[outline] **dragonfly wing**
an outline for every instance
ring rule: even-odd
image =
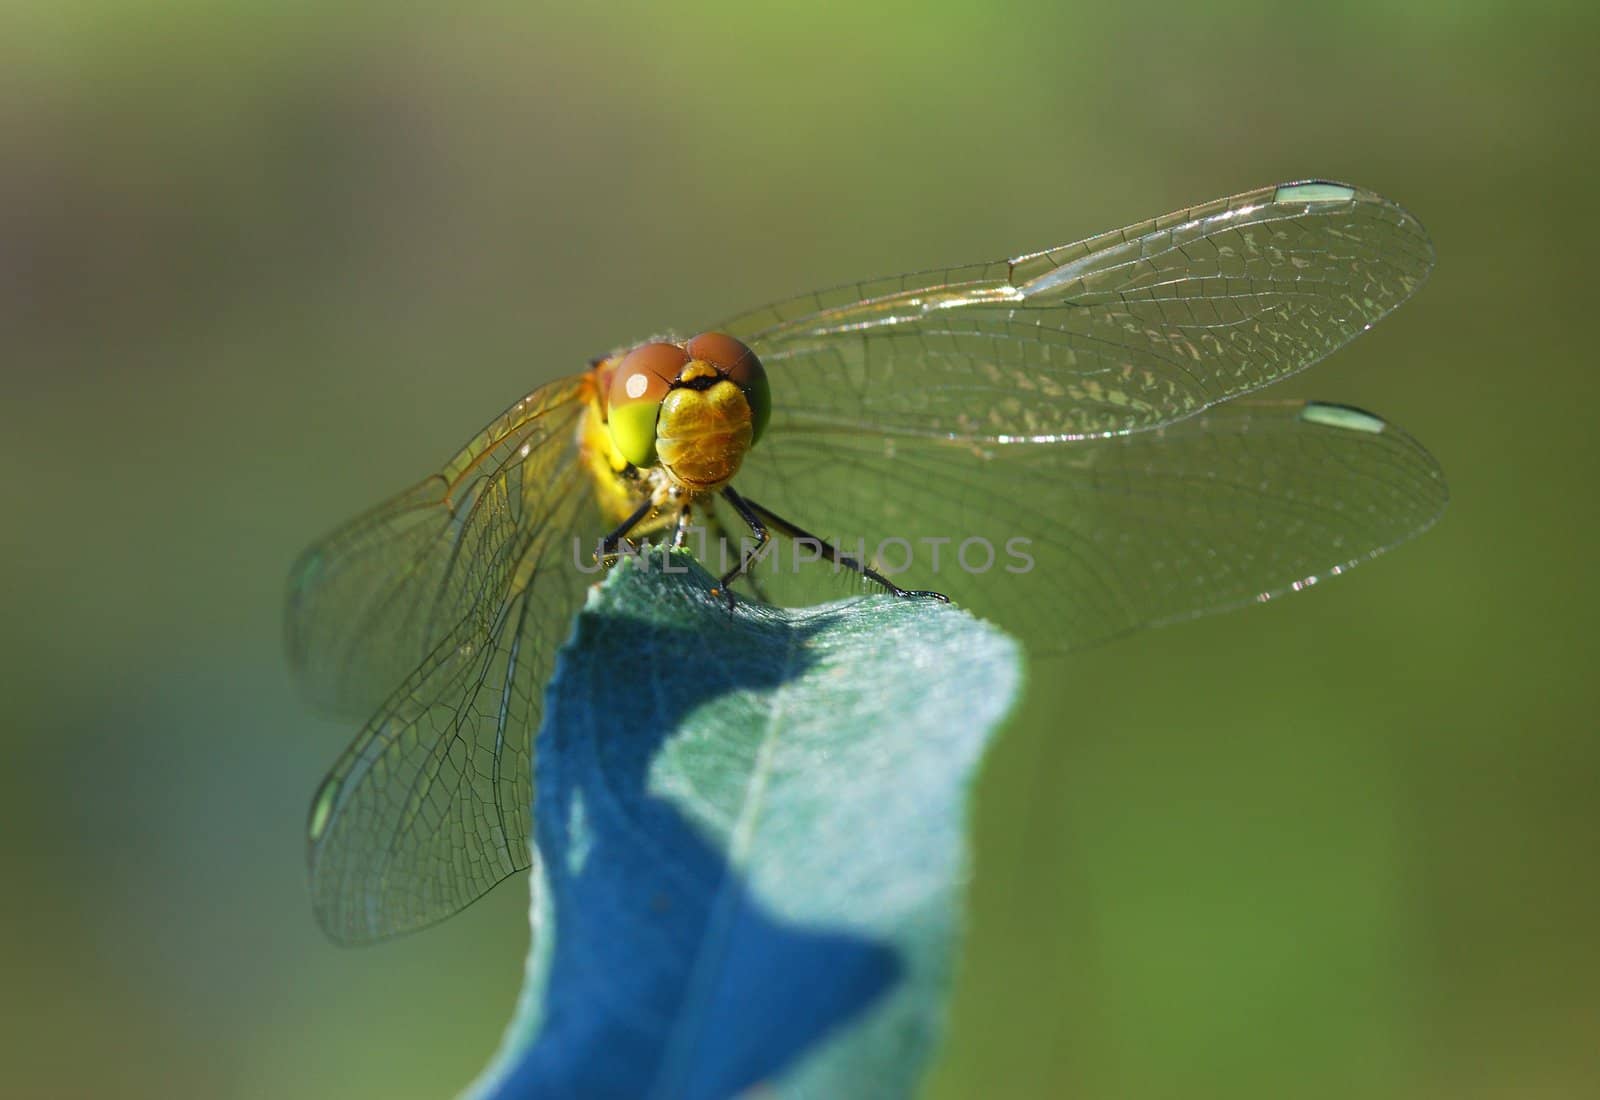
[[[1433,268],[1433,245],[1418,222],[1397,205],[1372,193],[1337,183],[1284,184],[1222,199],[1072,244],[1008,260],[891,278],[802,296],[728,320],[720,327],[751,344],[768,369],[776,425],[877,429],[898,434],[1054,441],[1150,429],[1269,384],[1316,362],[1364,331],[1415,292]]]
[[[289,586],[287,643],[291,666],[309,698],[331,711],[365,719],[463,620],[475,614],[480,633],[499,610],[505,596],[517,526],[546,502],[538,483],[567,453],[583,405],[584,379],[580,376],[548,384],[525,397],[484,429],[437,474],[352,521],[308,549],[293,567]]]
[[[367,943],[426,926],[464,908],[509,874],[530,865],[530,820],[533,739],[540,723],[544,687],[590,578],[574,567],[573,537],[594,532],[596,520],[582,470],[569,449],[560,462],[537,469],[537,486],[524,482],[526,496],[540,505],[506,527],[508,546],[482,546],[477,552],[515,565],[497,577],[503,592],[481,601],[495,610],[489,619],[475,607],[444,632],[429,655],[385,702],[342,756],[313,800],[310,824],[311,885],[316,916],[331,938],[344,943]]]
[[[1265,599],[1347,570],[1427,528],[1442,511],[1447,493],[1437,462],[1409,436],[1369,413],[1318,403],[1244,401],[1231,403],[1153,431],[1066,444],[985,445],[849,431],[779,432],[767,438],[739,476],[739,491],[821,537],[837,539],[848,553],[862,549],[888,572],[909,557],[913,567],[892,577],[901,586],[939,590],[974,612],[1017,632],[1036,653],[1084,648],[1140,627],[1166,623]],[[759,566],[757,582],[782,602],[814,600],[827,567],[782,560]]]

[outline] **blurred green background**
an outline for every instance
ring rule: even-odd
[[[0,1005],[8,1032],[0,1091],[17,1096],[446,1097],[483,1066],[512,1010],[527,935],[525,878],[436,930],[371,951],[338,951],[319,937],[305,896],[302,829],[309,794],[348,736],[298,704],[279,650],[285,568],[304,542],[433,467],[517,395],[614,344],[824,284],[1044,247],[1259,184],[1313,175],[1349,179],[1406,204],[1435,235],[1440,267],[1419,298],[1350,349],[1281,389],[1371,407],[1415,433],[1443,462],[1455,498],[1440,527],[1374,566],[1272,606],[1128,638],[1083,658],[1035,666],[1027,704],[991,759],[979,791],[969,943],[930,1097],[1576,1097],[1600,1094],[1600,758],[1592,661],[1596,372],[1593,357],[1597,89],[1592,8],[1503,4],[652,4],[454,6],[414,17],[394,7],[178,2],[7,4],[0,11],[0,657],[6,700]]]

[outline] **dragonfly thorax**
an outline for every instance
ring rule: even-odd
[[[661,467],[673,482],[694,493],[713,492],[729,482],[737,472],[753,441],[753,415],[749,401],[735,383],[701,363],[691,363],[661,403],[656,429],[656,452]]]
[[[756,355],[742,342],[720,333],[704,333],[684,343],[653,342],[636,348],[619,358],[598,365],[601,412],[609,445],[625,462],[640,470],[660,470],[671,484],[692,494],[714,492],[733,478],[749,450],[759,438],[770,414],[770,395],[765,371]]]

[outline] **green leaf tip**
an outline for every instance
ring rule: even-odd
[[[982,754],[1019,695],[1023,665],[1017,644],[995,628],[938,601],[878,595],[793,611],[740,599],[730,606],[704,569],[688,555],[652,550],[619,563],[591,594],[558,661],[536,750],[534,940],[520,1006],[495,1061],[469,1094],[480,1097],[535,1095],[733,1097],[762,1084],[772,1096],[902,1095],[914,1090],[938,1040],[951,976],[966,872],[966,803]]]

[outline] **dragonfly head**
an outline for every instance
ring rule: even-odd
[[[696,492],[713,491],[733,478],[749,448],[758,441],[771,415],[771,395],[765,371],[754,352],[735,338],[719,333],[704,333],[684,343],[649,343],[632,350],[615,366],[607,391],[607,428],[617,449],[630,463],[643,468],[662,466],[673,480]]]

